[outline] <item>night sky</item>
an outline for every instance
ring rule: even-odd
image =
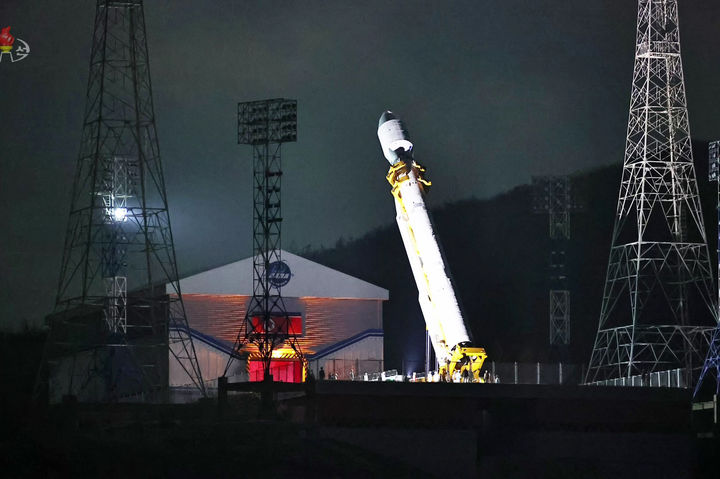
[[[147,0],[145,7],[157,123],[181,275],[251,255],[251,148],[236,144],[236,102],[283,96],[298,99],[298,143],[284,146],[283,243],[288,250],[333,245],[337,239],[355,237],[394,220],[394,207],[385,178],[387,163],[380,151],[376,135],[378,116],[390,108],[403,117],[415,144],[416,158],[426,166],[434,186],[430,206],[468,197],[488,197],[530,180],[531,175],[569,173],[622,160],[634,51],[636,2],[631,0],[528,0],[315,2]],[[0,6],[0,27],[11,25],[11,33],[30,44],[31,56],[18,63],[0,62],[0,201],[3,223],[0,239],[0,329],[17,329],[25,320],[36,326],[53,307],[82,122],[95,4],[89,0],[66,2],[3,0]],[[720,115],[716,114],[720,90],[720,2],[708,0],[680,1],[680,24],[691,129],[695,140],[720,138]]]

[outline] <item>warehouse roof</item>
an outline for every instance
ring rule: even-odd
[[[283,297],[307,297],[387,300],[389,296],[388,290],[293,254],[282,250],[281,257],[290,269],[290,281],[280,290]],[[193,294],[242,295],[248,296],[252,295],[253,257],[244,259],[180,279],[180,287],[183,294]],[[173,292],[169,284],[167,288],[168,293]]]

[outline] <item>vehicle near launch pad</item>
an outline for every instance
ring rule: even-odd
[[[470,378],[479,379],[482,366],[487,356],[484,349],[473,345],[452,284],[423,198],[431,183],[424,178],[425,169],[413,158],[413,146],[403,122],[389,110],[381,115],[377,133],[383,153],[391,165],[387,177],[396,206],[396,220],[419,293],[418,299],[439,366],[441,377],[449,377],[456,371],[468,371]]]

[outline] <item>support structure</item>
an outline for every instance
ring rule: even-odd
[[[565,253],[570,236],[570,213],[573,207],[570,176],[537,176],[532,178],[533,192],[533,208],[536,213],[547,213],[549,220],[549,235],[551,243],[549,282],[550,287],[549,296],[549,343],[551,347],[566,348],[570,342],[570,292],[568,288],[565,264]]]
[[[168,398],[170,357],[187,376],[187,384],[193,385],[204,395],[205,389],[187,321],[179,285],[177,265],[155,123],[143,5],[141,0],[97,0],[81,148],[78,159],[54,313],[49,318],[50,331],[38,380],[37,393],[46,385],[51,402],[69,394],[82,401],[105,401],[128,400],[164,401]]]
[[[297,141],[297,101],[282,98],[238,103],[238,143],[251,145],[253,150],[253,295],[248,305],[246,314],[233,348],[235,354],[230,357],[225,370],[226,375],[233,360],[241,356],[243,348],[250,343],[257,347],[257,354],[263,365],[264,380],[272,380],[270,368],[274,350],[285,343],[293,349],[297,357],[306,363],[296,338],[302,335],[302,321],[292,320],[298,316],[287,311],[280,291],[289,279],[284,272],[287,268],[281,257],[281,180],[282,176],[281,157],[281,147],[283,143]]]
[[[425,335],[425,353],[424,358],[425,376],[426,380],[428,380],[430,372],[438,369],[436,360],[429,331],[426,328]]]
[[[550,317],[549,331],[550,335],[550,345],[554,346],[559,345],[567,346],[570,342],[570,290],[563,290],[551,289],[549,293]]]
[[[403,122],[392,112],[388,110],[383,112],[379,120],[377,134],[383,154],[390,164],[386,178],[389,182],[396,209],[396,220],[399,231],[418,291],[418,299],[439,368],[438,372],[441,377],[449,378],[454,374],[465,374],[470,378],[478,379],[487,354],[483,348],[474,346],[457,298],[444,257],[436,236],[425,201],[425,195],[431,185],[425,176],[426,171],[413,157],[413,146]]]
[[[712,272],[693,161],[681,57],[677,0],[639,0],[634,69],[623,171],[597,334],[585,381],[591,383],[612,379],[642,376],[655,372],[682,368],[685,385],[693,384],[700,371],[717,318]]]
[[[697,395],[707,375],[712,374],[715,380],[715,395],[720,394],[720,323],[715,330],[711,340],[709,350],[694,392]],[[718,265],[718,272],[720,275],[720,141],[714,141],[709,144],[709,182],[716,182],[717,190],[716,202],[718,231],[717,238],[717,246],[716,250]],[[720,307],[720,281],[718,284],[718,304]]]

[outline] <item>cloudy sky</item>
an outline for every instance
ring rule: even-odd
[[[569,173],[622,160],[634,49],[636,2],[632,0],[314,1],[147,0],[145,7],[157,123],[181,274],[250,255],[251,236],[251,150],[236,144],[236,102],[275,97],[297,98],[299,111],[298,142],[283,147],[284,246],[292,249],[333,245],[339,237],[355,237],[393,220],[394,206],[384,177],[387,169],[376,138],[377,119],[383,110],[392,109],[404,118],[415,144],[416,158],[426,165],[434,187],[429,202],[433,205],[471,196],[487,197],[528,181],[532,175]],[[0,23],[31,46],[31,56],[18,63],[0,62],[0,200],[3,222],[0,238],[0,328],[14,328],[23,318],[35,323],[52,309],[81,131],[95,4],[92,0],[62,1],[1,1]],[[720,138],[720,48],[720,2],[708,0],[680,1],[681,34],[692,135],[697,139]]]

